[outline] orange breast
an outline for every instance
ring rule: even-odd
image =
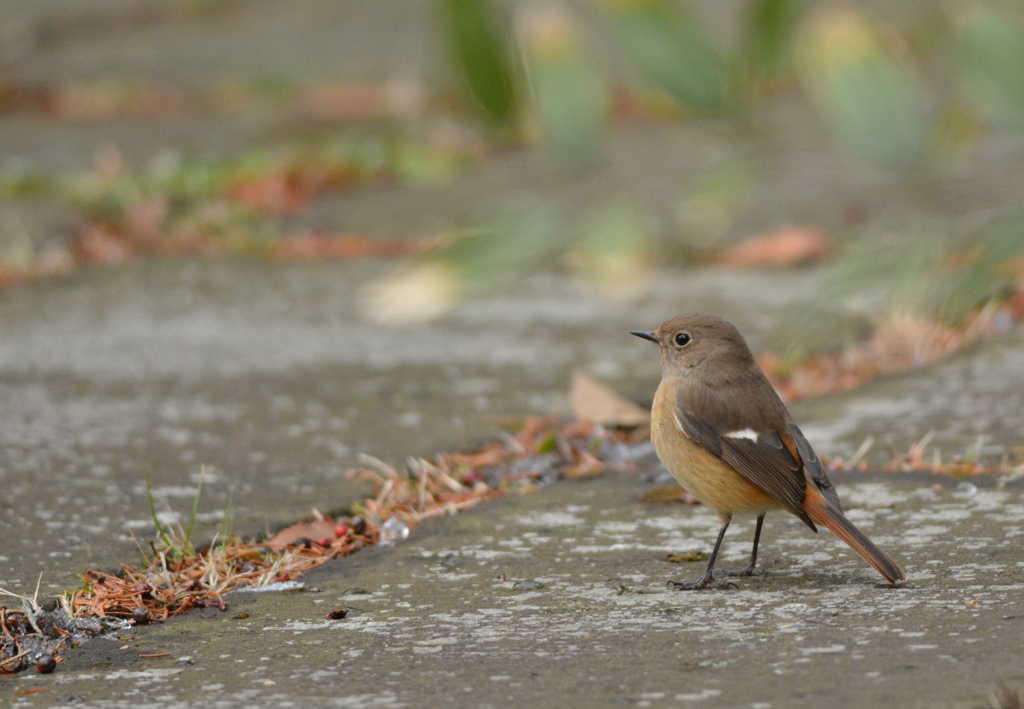
[[[681,430],[676,422],[674,388],[671,381],[667,385],[663,381],[656,394],[652,411],[652,438],[659,457],[673,476],[682,486],[703,503],[725,514],[759,512],[783,507],[775,499],[751,483],[739,473],[687,437]]]

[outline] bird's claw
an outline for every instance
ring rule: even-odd
[[[711,586],[728,589],[730,587],[738,589],[738,585],[730,581],[723,581],[715,578],[710,574],[706,574],[701,579],[695,582],[683,582],[671,580],[667,582],[668,587],[673,590],[698,590]]]
[[[773,578],[774,574],[768,570],[748,565],[742,569],[736,570],[717,570],[718,573],[732,577],[747,577],[756,576],[766,578]]]

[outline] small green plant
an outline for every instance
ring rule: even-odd
[[[195,556],[195,549],[192,543],[192,536],[207,466],[202,466],[195,499],[186,531],[179,526],[177,533],[170,529],[165,529],[159,520],[155,507],[149,475],[146,475],[146,487],[151,516],[159,536],[165,547],[164,553],[172,557],[185,558]],[[229,519],[229,515],[225,513],[225,523]]]
[[[0,595],[16,598],[20,600],[25,617],[36,632],[41,632],[36,622],[37,615],[41,610],[38,601],[39,590],[41,585],[42,573],[40,573],[34,593],[32,597],[24,596],[0,587]]]

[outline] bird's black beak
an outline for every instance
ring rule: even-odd
[[[660,344],[660,340],[656,335],[655,331],[642,331],[638,330],[636,331],[631,331],[631,334],[644,339]]]

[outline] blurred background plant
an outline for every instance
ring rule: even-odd
[[[432,6],[445,66],[433,67],[429,87],[399,80],[358,84],[304,83],[274,77],[216,85],[199,92],[144,85],[0,86],[0,111],[35,110],[81,119],[257,113],[278,106],[284,122],[334,121],[331,136],[211,161],[161,154],[144,170],[125,166],[116,153],[103,153],[90,173],[56,180],[16,166],[0,170],[0,198],[47,196],[72,205],[81,219],[65,252],[36,253],[15,238],[0,256],[0,284],[69,270],[76,263],[112,263],[143,253],[267,254],[272,257],[413,256],[362,290],[362,309],[370,319],[387,324],[423,322],[441,316],[459,302],[544,267],[571,273],[604,299],[642,298],[656,266],[791,267],[828,260],[819,297],[797,317],[787,317],[770,345],[779,377],[816,352],[849,352],[906,317],[954,330],[968,328],[993,303],[1004,310],[986,329],[1022,316],[1015,304],[1024,267],[1024,179],[1024,9],[1009,0],[951,0],[942,4],[782,0],[523,0],[437,0]],[[539,182],[481,205],[468,217],[410,248],[337,241],[310,231],[309,207],[325,194],[384,184],[432,188],[516,153],[543,154],[543,175],[557,175],[558,195]],[[669,180],[656,170],[642,176],[639,189],[612,196],[608,172],[625,133],[657,135],[673,142],[664,153],[687,165]],[[868,213],[862,195],[872,191],[882,201],[894,206]],[[202,4],[210,18],[229,14],[229,3]],[[826,163],[830,172],[850,175],[821,188]],[[977,178],[1002,160],[990,183]]]
[[[672,225],[660,233],[641,207],[626,200],[562,216],[560,225],[539,231],[529,210],[460,237],[430,258],[429,268],[452,279],[448,304],[494,282],[490,275],[519,272],[547,259],[578,273],[607,297],[628,298],[643,294],[652,263],[700,263],[714,260],[751,266],[793,265],[833,254],[834,265],[812,314],[791,319],[775,346],[784,365],[812,352],[866,340],[883,322],[909,316],[961,328],[989,302],[1007,302],[1016,291],[1024,249],[1024,226],[1019,199],[925,225],[906,222],[864,225],[855,205],[831,238],[819,229],[800,229],[805,245],[790,231],[758,235],[759,244],[736,244],[745,234],[737,228],[767,174],[754,156],[775,129],[767,116],[796,102],[809,108],[813,119],[808,142],[819,129],[854,170],[869,171],[895,188],[932,198],[987,136],[1024,131],[1024,14],[1016,4],[953,2],[929,8],[788,0],[752,0],[729,4],[736,36],[722,39],[722,22],[709,20],[717,8],[674,0],[605,0],[589,3],[549,2],[502,3],[492,0],[445,0],[443,18],[464,106],[500,132],[504,140],[544,146],[569,169],[583,173],[601,160],[608,131],[637,122],[676,122],[700,133],[726,137],[727,148],[679,197]],[[423,265],[395,275],[377,286],[368,311],[382,321],[414,321],[444,312],[445,308],[378,308],[390,289],[400,292],[422,276]],[[488,278],[475,277],[484,261]]]

